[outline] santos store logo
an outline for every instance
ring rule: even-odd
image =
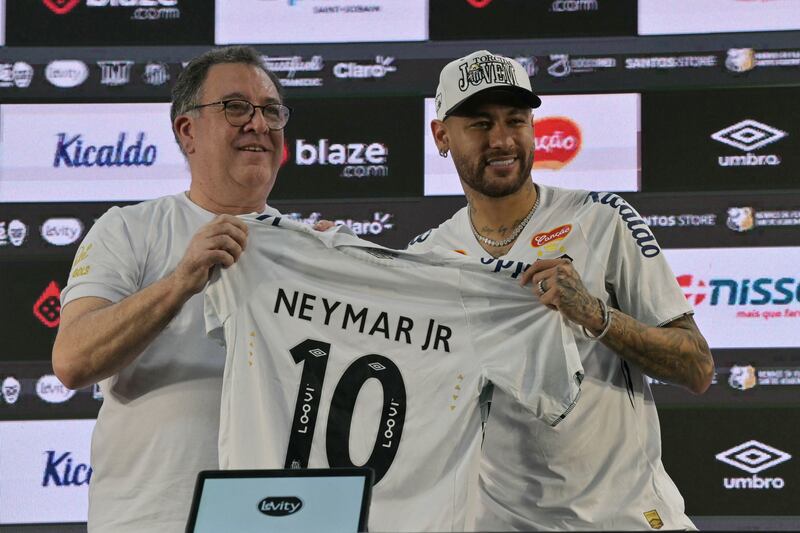
[[[751,477],[729,478],[724,478],[723,485],[727,490],[748,489],[782,489],[785,485],[784,479],[779,477],[761,477],[756,474],[789,460],[793,457],[787,453],[755,440],[750,440],[735,447],[717,454],[716,459],[751,474]]]
[[[783,131],[751,119],[747,119],[712,134],[711,138],[717,141],[728,145],[747,153],[743,155],[718,156],[718,164],[723,167],[736,166],[778,166],[781,162],[781,158],[776,154],[756,155],[751,152],[758,150],[769,144],[778,141],[789,135]]]

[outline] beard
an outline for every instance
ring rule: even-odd
[[[497,198],[508,196],[518,191],[530,178],[534,156],[533,149],[529,152],[518,151],[515,155],[518,161],[522,162],[518,175],[503,179],[492,179],[486,176],[486,172],[488,165],[484,157],[472,162],[466,158],[456,154],[451,150],[453,161],[459,176],[464,183],[474,190],[488,197]]]

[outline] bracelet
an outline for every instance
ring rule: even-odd
[[[600,334],[596,336],[591,335],[584,326],[581,326],[584,334],[589,340],[593,341],[597,341],[603,338],[607,334],[610,329],[611,323],[611,309],[609,309],[605,302],[599,298],[597,298],[598,302],[600,303],[603,320],[603,328]]]

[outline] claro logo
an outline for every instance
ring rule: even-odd
[[[276,496],[262,499],[258,504],[258,510],[262,513],[269,516],[279,517],[291,515],[302,509],[303,505],[302,500],[294,496]]]
[[[295,146],[295,161],[298,166],[320,165],[325,166],[339,166],[343,168],[339,176],[346,178],[359,178],[389,175],[388,158],[388,149],[386,145],[377,142],[369,143],[338,143],[332,142],[328,139],[321,139],[314,144],[303,139],[297,139]]]

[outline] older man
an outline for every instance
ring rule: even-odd
[[[478,530],[693,529],[678,491],[662,466],[658,417],[645,375],[680,385],[698,394],[709,386],[713,373],[713,362],[707,344],[692,319],[692,313],[650,230],[632,207],[617,195],[542,186],[531,179],[534,150],[532,111],[540,103],[523,68],[516,61],[481,50],[447,64],[441,72],[436,98],[437,118],[430,126],[441,157],[451,155],[469,204],[450,219],[411,242],[413,247],[445,246],[469,255],[494,257],[510,264],[520,260],[533,264],[522,277],[522,284],[530,284],[535,296],[584,332],[577,343],[585,371],[581,400],[563,423],[551,428],[537,420],[501,390],[496,390],[485,432],[481,470]]]
[[[171,115],[175,136],[188,162],[192,179],[189,191],[123,208],[113,208],[97,221],[79,248],[62,300],[61,323],[53,350],[53,366],[58,377],[71,389],[99,382],[105,398],[93,433],[91,461],[94,471],[90,486],[89,531],[139,532],[183,531],[197,471],[217,468],[217,443],[224,350],[204,335],[202,290],[214,265],[231,266],[246,248],[247,226],[234,215],[256,212],[277,212],[265,205],[281,162],[284,129],[289,117],[277,78],[264,67],[256,51],[244,46],[209,51],[189,63],[174,85]]]

